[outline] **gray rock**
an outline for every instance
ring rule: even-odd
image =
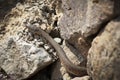
[[[29,77],[45,67],[51,63],[52,63],[52,59],[50,55],[42,48],[39,48],[32,44],[28,43],[26,43],[26,42],[22,40],[17,40],[16,42],[16,39],[10,38],[10,41],[6,41],[8,40],[7,38],[4,42],[0,42],[0,65],[6,72],[6,73],[14,79],[17,80],[25,79],[25,78]]]
[[[5,72],[0,66],[0,80],[12,80]]]
[[[89,0],[88,0],[88,4],[87,11],[86,16],[87,14],[85,24],[81,31],[83,36],[87,37],[91,35],[96,33],[101,27],[103,27],[104,24],[108,21],[112,19],[116,16],[120,15],[120,11],[116,10],[120,8],[120,1],[116,0],[111,1],[113,0],[99,0],[101,1],[97,0],[91,0],[93,1]],[[117,5],[119,6],[114,6]]]
[[[92,75],[93,80],[120,80],[120,69],[119,71],[120,67],[120,26],[119,28],[120,24],[120,18],[118,18],[114,20],[107,24],[107,25],[103,31],[93,40],[92,45],[92,46],[89,51],[88,56],[88,63],[87,61],[88,73],[91,77]]]
[[[83,53],[81,54],[86,56],[84,57],[86,57],[88,49],[89,49],[89,43],[86,42],[88,41],[82,42],[81,41],[80,43],[79,38],[81,38],[82,34],[81,33],[83,29],[85,26],[84,26],[86,21],[87,5],[88,1],[86,0],[76,0],[78,1],[71,0],[67,1],[69,0],[62,0],[63,4],[62,2],[63,15],[59,21],[59,24],[58,25],[60,29],[61,37],[69,41],[69,43],[73,45],[80,53]]]
[[[71,40],[75,38],[73,36],[81,35],[85,37],[87,37],[91,35],[96,33],[100,28],[101,26],[102,28],[102,25],[116,16],[120,15],[120,11],[118,10],[120,7],[120,1],[118,0],[99,0],[101,1],[97,0],[76,0],[78,1],[71,0],[67,1],[69,0],[62,0],[62,3],[63,15],[59,22],[59,27],[61,32],[61,36],[65,39],[67,39],[67,40],[71,38]]]
[[[89,50],[92,39],[93,34],[97,34],[100,29],[102,29],[107,22],[116,17],[119,15],[120,15],[120,10],[118,10],[120,7],[120,1],[118,0],[86,0],[76,0],[78,1],[70,0],[62,0],[62,5],[63,15],[60,19],[58,25],[60,29],[61,37],[65,39],[71,44],[86,58]]]
[[[59,20],[59,24],[58,25],[60,29],[61,35],[64,39],[70,39],[72,35],[76,34],[74,33],[79,33],[81,29],[85,23],[86,16],[87,6],[87,0],[79,0],[73,1],[75,0],[68,0],[70,1],[66,0],[62,0],[62,5],[63,15],[61,19]]]

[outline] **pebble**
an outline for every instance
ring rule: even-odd
[[[60,39],[62,38],[56,38],[58,37],[54,38],[55,41],[59,44],[60,44],[62,40]]]
[[[49,50],[50,48],[51,47],[47,44],[44,45],[45,50]]]
[[[40,41],[42,42],[36,42],[37,47],[45,45],[44,44],[44,42]]]
[[[54,49],[53,48],[49,49],[48,53],[49,52],[50,53],[54,52]]]
[[[90,76],[85,76],[81,77],[76,77],[70,80],[90,80]]]

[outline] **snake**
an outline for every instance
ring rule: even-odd
[[[35,34],[40,35],[46,39],[53,47],[56,51],[57,53],[57,55],[60,60],[68,73],[69,73],[76,76],[83,76],[87,74],[87,70],[86,67],[76,65],[69,60],[64,51],[58,43],[46,32],[40,28],[33,25],[30,25],[26,24],[25,27],[28,28],[29,31]]]

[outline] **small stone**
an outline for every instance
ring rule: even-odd
[[[55,41],[59,44],[60,44],[62,40],[60,39],[62,38],[56,38],[58,37],[54,38]]]
[[[50,53],[54,52],[54,49],[50,49],[48,52]]]
[[[90,76],[85,76],[81,77],[76,77],[70,80],[90,80]]]
[[[22,32],[20,30],[17,34],[21,37],[23,36]]]
[[[52,55],[57,56],[57,53],[55,52],[52,53],[54,54]]]
[[[0,73],[0,77],[2,77],[4,75]]]
[[[48,50],[50,49],[50,46],[47,44],[45,44],[44,47],[47,51]]]
[[[63,80],[71,80],[71,78],[68,73],[65,73],[63,76]]]
[[[41,27],[44,31],[47,27],[46,24],[41,24]]]
[[[33,37],[31,33],[28,33],[28,37],[27,40],[32,41],[33,39]]]
[[[16,8],[20,10],[24,9],[24,8],[19,2],[16,6]]]
[[[42,42],[36,42],[36,45],[37,47],[45,45],[44,44],[44,42],[40,41]]]

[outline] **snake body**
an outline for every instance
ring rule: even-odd
[[[64,66],[67,72],[69,72],[71,74],[78,76],[82,76],[87,74],[87,71],[85,67],[81,67],[74,64],[69,60],[65,54],[64,50],[63,50],[57,42],[55,42],[51,36],[43,30],[39,28],[32,25],[26,25],[26,26],[31,32],[35,34],[42,35],[55,49],[60,60]]]

